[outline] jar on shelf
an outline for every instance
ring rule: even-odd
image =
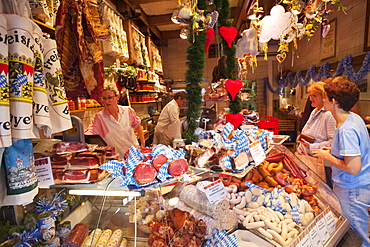
[[[75,110],[75,102],[69,98],[67,99],[68,101],[68,106],[69,110]]]

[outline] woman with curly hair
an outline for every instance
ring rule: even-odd
[[[331,148],[325,147],[311,151],[314,156],[325,159],[333,164],[332,171],[332,177],[334,184],[334,191],[339,199],[341,206],[342,213],[349,221],[351,226],[364,241],[362,246],[370,247],[370,240],[368,234],[368,220],[369,222],[368,208],[370,205],[370,141],[368,132],[365,124],[362,118],[358,115],[350,111],[359,99],[360,91],[355,84],[347,80],[341,80],[335,82],[327,83],[324,87],[326,94],[324,101],[324,108],[331,112],[336,122],[336,130]]]

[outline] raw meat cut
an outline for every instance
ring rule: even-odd
[[[60,142],[62,143],[57,143],[54,145],[55,153],[58,154],[72,153],[84,151],[88,150],[88,147],[86,143],[84,142]]]
[[[171,161],[168,167],[168,173],[172,176],[180,176],[185,173],[187,172],[188,168],[188,162],[184,159],[176,159],[178,160]]]
[[[152,164],[154,168],[158,171],[162,165],[163,165],[167,162],[168,158],[163,154],[160,154],[158,155],[153,159]]]
[[[84,180],[87,179],[88,175],[89,175],[88,170],[81,170],[77,171],[68,171],[64,173],[65,180],[66,179],[76,181],[80,180]]]
[[[156,169],[150,164],[145,163],[141,163],[137,165],[134,170],[134,178],[137,183],[141,185],[143,185],[155,181],[157,173]]]
[[[69,160],[70,165],[69,169],[74,169],[72,170],[81,169],[85,169],[98,168],[99,166],[99,161],[97,158],[93,157],[75,157]]]
[[[102,153],[94,152],[83,152],[76,155],[79,157],[93,157],[98,160],[98,164],[101,165],[106,162],[104,162],[104,157]]]

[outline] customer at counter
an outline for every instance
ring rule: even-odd
[[[311,151],[314,156],[327,160],[333,164],[333,173],[334,191],[340,202],[343,216],[348,219],[352,227],[363,240],[363,247],[370,247],[370,240],[368,235],[369,221],[368,207],[370,206],[370,139],[363,119],[358,115],[350,111],[359,99],[360,90],[355,84],[346,80],[342,80],[337,82],[327,83],[324,87],[327,95],[324,101],[324,108],[332,113],[336,121],[337,128],[334,136],[333,143],[331,148],[325,147]]]
[[[174,98],[163,108],[159,117],[157,125],[156,124],[153,140],[153,144],[157,144],[172,145],[172,139],[169,135],[169,131],[168,129],[169,125],[179,122],[180,122],[180,117],[179,119],[180,112],[180,108],[186,101],[186,94],[183,90],[174,94]]]
[[[312,156],[311,149],[318,149],[322,147],[331,147],[335,131],[335,127],[336,123],[330,111],[325,111],[323,98],[324,99],[326,95],[324,88],[325,82],[318,81],[312,84],[308,89],[309,97],[311,104],[314,109],[311,113],[309,118],[304,126],[300,135],[298,136],[297,141],[300,144],[297,150],[298,153],[308,154],[308,155]],[[325,160],[325,177],[323,177],[323,180],[326,180],[327,184],[332,188],[331,173],[331,164]],[[324,166],[322,160],[318,160],[317,166]],[[304,137],[307,136],[314,140],[306,140]],[[320,167],[317,169],[322,169],[324,172],[324,167]]]
[[[100,135],[108,145],[116,148],[117,152],[120,156],[124,155],[131,146],[138,146],[139,144],[134,131],[136,131],[140,140],[141,148],[145,148],[145,140],[141,124],[141,120],[130,106],[124,106],[118,105],[120,95],[115,84],[105,84],[102,93],[102,100],[104,109],[95,115],[87,129],[85,130],[85,134],[90,135]]]

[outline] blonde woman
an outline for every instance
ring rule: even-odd
[[[141,123],[141,119],[136,114],[133,108],[129,106],[122,106],[118,105],[120,95],[117,88],[114,84],[105,84],[102,93],[102,101],[104,109],[95,115],[85,133],[92,135],[97,134],[101,136],[107,144],[116,148],[118,154],[122,157],[131,146],[138,146],[139,144],[134,131],[136,131],[140,140],[141,149],[145,147],[145,140]]]
[[[309,98],[311,102],[311,106],[315,108],[311,113],[309,118],[303,128],[299,137],[298,135],[297,141],[299,144],[298,153],[303,153],[312,156],[311,149],[318,149],[322,147],[330,147],[332,143],[335,131],[335,120],[332,115],[331,112],[324,109],[324,103],[323,99],[327,96],[324,89],[325,82],[320,81],[314,83],[308,88]],[[325,164],[325,176],[322,180],[326,180],[327,184],[332,188],[331,177],[331,172],[330,165],[327,161]],[[305,135],[313,138],[313,140],[309,140],[306,138],[304,138]],[[321,163],[316,165],[322,165]]]

